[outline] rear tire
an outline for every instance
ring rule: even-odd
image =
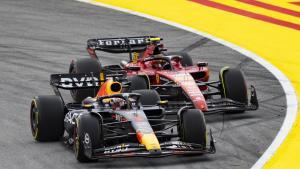
[[[80,162],[89,162],[98,161],[89,157],[92,155],[92,150],[95,149],[103,147],[103,139],[101,136],[101,125],[99,120],[94,116],[90,114],[85,114],[87,115],[81,115],[78,120],[76,125],[75,132],[75,141],[74,148],[76,159]],[[85,153],[86,150],[89,154],[89,156],[88,157]],[[87,147],[91,147],[91,149],[89,148]]]
[[[203,114],[200,110],[196,109],[188,109],[188,110],[182,113],[181,116],[180,134],[181,138],[182,141],[185,142],[197,144],[203,145],[201,146],[206,147],[206,124],[205,119]]]
[[[95,59],[87,58],[83,58],[85,59],[80,59],[75,61],[70,64],[69,73],[72,74],[83,73],[90,74],[92,71],[94,75],[97,76],[99,75],[101,70],[101,66],[99,62]],[[97,90],[93,89],[79,89],[75,90],[71,90],[70,92],[72,97],[75,102],[80,102],[87,97],[95,97]]]
[[[140,76],[129,76],[128,79],[129,83],[130,81],[130,86],[127,92],[132,92],[130,91],[137,90],[148,89],[148,84],[146,83],[148,83],[145,79],[144,77]]]
[[[32,134],[35,140],[42,142],[53,141],[57,141],[62,137],[64,130],[64,105],[60,97],[52,95],[47,95],[49,96],[38,96],[33,99],[31,103],[30,117],[31,127]]]
[[[131,92],[134,93],[138,93],[141,95],[140,98],[140,103],[143,105],[157,105],[157,103],[161,100],[159,94],[154,90],[135,90]],[[165,127],[165,125],[159,125],[163,122],[155,121],[151,121],[150,123],[154,131],[158,131],[164,129]],[[151,112],[150,114],[146,114],[152,119],[164,119],[165,117],[159,109],[158,111],[160,112]],[[152,118],[151,116],[152,114]]]
[[[140,101],[142,105],[157,105],[157,103],[161,100],[159,94],[154,90],[133,90],[132,93],[137,93],[141,95],[140,97]]]
[[[183,67],[193,66],[193,61],[191,57],[188,53],[184,52],[168,52],[167,55],[178,55],[182,57],[181,63]]]

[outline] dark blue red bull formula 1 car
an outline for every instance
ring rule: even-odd
[[[104,158],[125,157],[157,157],[175,155],[214,153],[215,151],[214,141],[210,131],[209,138],[207,131],[204,117],[202,112],[197,109],[192,109],[188,106],[181,107],[177,112],[177,117],[174,119],[166,118],[168,115],[165,111],[166,102],[161,101],[159,96],[155,90],[135,90],[130,93],[121,93],[123,87],[127,88],[131,85],[123,75],[111,74],[113,75],[91,74],[57,74],[51,75],[50,83],[54,90],[55,95],[37,96],[32,100],[30,112],[31,128],[32,134],[35,140],[40,141],[54,141],[63,140],[65,144],[73,148],[78,161],[83,162],[93,161]],[[65,103],[59,89],[75,90],[79,91],[89,89],[94,90],[95,97],[88,97],[77,103]]]

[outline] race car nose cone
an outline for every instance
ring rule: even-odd
[[[160,151],[161,147],[160,149],[160,145],[157,138],[154,133],[149,133],[151,134],[143,134],[141,138],[141,144],[143,144],[149,152],[150,151]]]

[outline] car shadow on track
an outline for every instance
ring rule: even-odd
[[[211,162],[215,160],[213,156],[215,155],[206,154],[202,154],[204,155],[184,155],[186,156],[180,155],[176,156],[158,157],[136,157],[114,158],[100,159],[96,162],[81,163],[76,161],[75,156],[74,159],[74,167],[78,167],[80,166],[84,168],[137,168],[148,167],[169,168],[169,166],[173,166],[175,165],[182,166],[182,168],[186,168],[184,166],[185,164],[189,164],[189,165],[194,163],[196,164],[200,162]],[[71,147],[66,147],[63,142],[62,144],[60,145],[64,147],[66,151],[70,152],[70,156],[74,155],[74,153]]]
[[[131,168],[152,167],[166,167],[170,166],[179,165],[191,164],[193,163],[213,161],[213,159],[209,158],[209,155],[199,155],[197,156],[173,156],[157,158],[142,158],[138,157],[132,158],[126,158],[110,159],[100,160],[96,163],[91,163],[85,166],[85,167],[90,168]]]
[[[241,120],[248,119],[253,119],[258,118],[257,115],[257,114],[246,112],[244,113],[222,113],[218,114],[210,115],[205,116],[206,121],[209,125],[209,123],[226,122]]]

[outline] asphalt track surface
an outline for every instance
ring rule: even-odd
[[[0,168],[146,168],[213,168],[226,168],[231,169],[250,168],[272,141],[281,126],[286,111],[285,96],[280,85],[272,74],[258,64],[238,53],[213,41],[185,31],[146,19],[103,8],[90,5],[70,0],[29,0],[25,1],[13,0],[1,0],[0,5],[0,147]],[[223,66],[240,67],[243,71],[248,82],[256,87],[260,104],[260,110],[253,112],[248,112],[241,114],[221,114],[207,117],[208,128],[212,128],[216,141],[217,153],[212,155],[181,157],[149,158],[135,158],[102,160],[97,163],[80,164],[76,160],[72,151],[59,142],[51,143],[38,143],[32,140],[29,121],[29,107],[32,97],[36,95],[53,94],[48,80],[50,74],[67,72],[71,59],[88,57],[85,48],[87,39],[99,37],[134,36],[138,35],[158,35],[163,37],[165,45],[171,51],[186,51],[193,56],[194,61],[208,61],[213,80],[218,78],[218,72]],[[126,60],[127,56],[113,56],[105,54],[100,58],[103,64],[119,63],[122,59]]]

